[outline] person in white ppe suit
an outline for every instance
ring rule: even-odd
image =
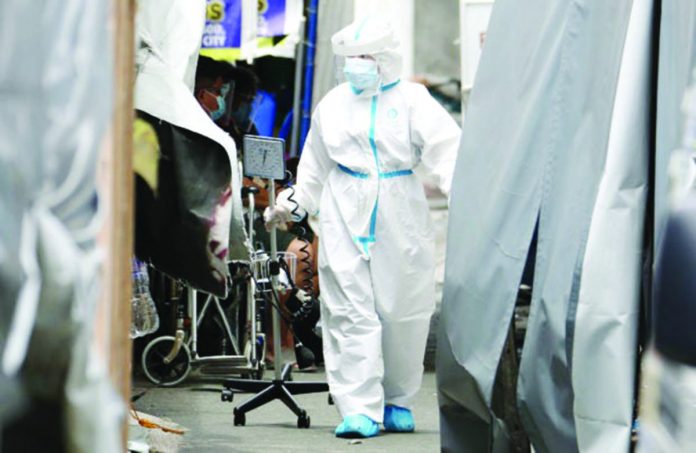
[[[412,171],[418,164],[435,179],[445,195],[449,192],[461,131],[455,121],[429,94],[424,86],[400,80],[401,59],[393,29],[386,23],[370,18],[355,22],[332,36],[334,54],[345,58],[344,73],[348,81],[331,90],[316,107],[298,168],[294,199],[306,214],[319,216],[319,275],[322,298],[321,313],[326,372],[331,394],[344,421],[335,429],[338,437],[370,437],[379,433],[379,423],[383,423],[386,431],[409,432],[415,429],[410,407],[422,381],[423,361],[430,319],[435,305],[434,260],[434,241],[424,188]],[[276,209],[265,212],[266,223],[280,225],[293,220],[291,212],[295,206],[288,198],[290,190],[279,193]]]

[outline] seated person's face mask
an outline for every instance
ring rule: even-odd
[[[226,103],[223,95],[218,95],[210,90],[204,89],[199,93],[198,100],[211,117],[213,121],[216,121],[222,117],[226,110]]]
[[[225,101],[223,97],[219,96],[218,96],[217,100],[218,104],[218,109],[211,112],[211,118],[215,121],[216,121],[223,117],[224,114],[226,109]]]
[[[379,87],[381,79],[378,68],[377,62],[371,59],[355,57],[345,59],[344,74],[346,78],[355,91],[376,91]]]

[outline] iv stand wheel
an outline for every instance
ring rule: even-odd
[[[157,385],[162,386],[174,386],[185,380],[191,370],[191,359],[190,352],[186,344],[182,343],[179,350],[170,363],[165,363],[165,358],[172,352],[176,339],[171,336],[163,336],[155,339],[150,342],[143,351],[141,363],[143,371],[148,380]]]
[[[311,421],[310,416],[305,412],[307,411],[302,411],[301,415],[298,416],[297,425],[297,427],[301,429],[303,428],[307,429],[310,428]]]
[[[227,389],[223,389],[221,393],[221,401],[224,402],[232,402],[234,398],[234,394],[231,390]]]
[[[234,411],[234,426],[244,426],[245,424],[245,414],[241,412],[238,412],[236,408]]]

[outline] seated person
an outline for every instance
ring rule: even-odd
[[[195,80],[194,95],[201,106],[218,126],[228,115],[228,104],[232,94],[233,86],[231,79],[225,80],[223,76],[229,64],[201,56],[199,59],[196,71]]]
[[[258,135],[258,131],[252,117],[252,111],[255,99],[257,95],[259,84],[257,76],[250,70],[246,68],[228,65],[227,70],[224,75],[224,80],[230,80],[234,87],[234,92],[230,104],[229,114],[220,125],[225,130],[231,135],[240,151],[242,148],[242,142],[243,136],[247,134]]]

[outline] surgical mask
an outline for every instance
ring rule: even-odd
[[[356,91],[374,91],[378,89],[380,82],[380,75],[378,70],[378,66],[376,61],[363,58],[346,58],[344,69],[344,74],[347,80]]]
[[[213,121],[216,121],[223,117],[225,113],[226,109],[226,104],[225,100],[223,96],[217,96],[217,100],[218,106],[217,110],[211,111],[211,117]]]

